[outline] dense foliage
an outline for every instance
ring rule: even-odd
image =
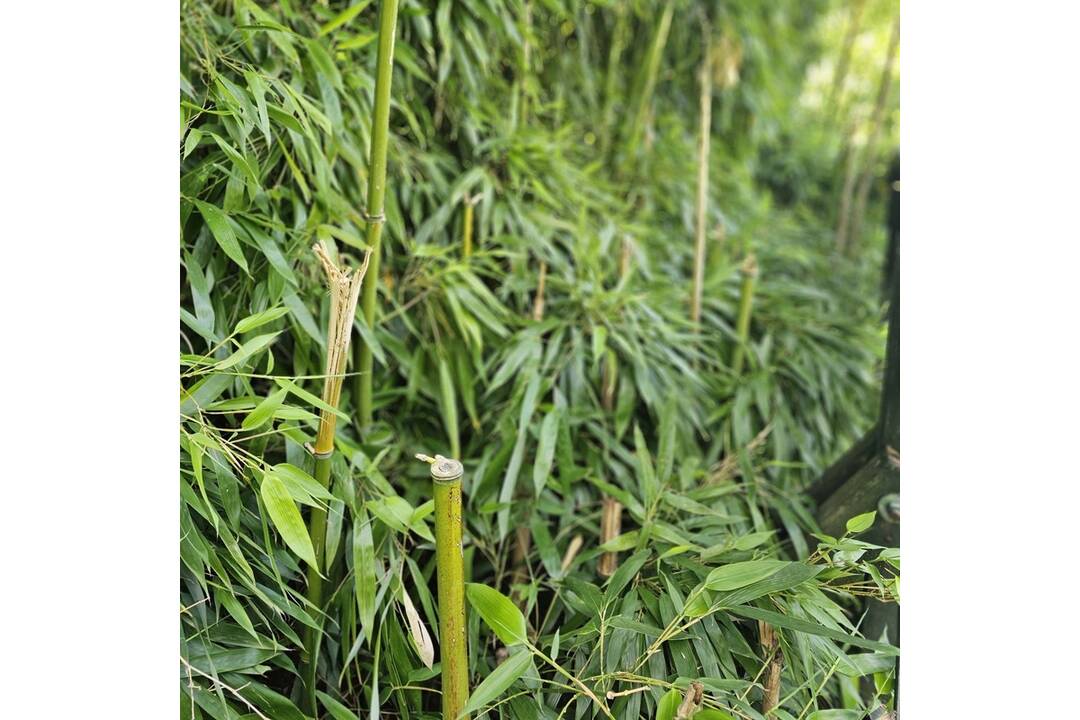
[[[837,253],[833,234],[845,168],[864,146],[895,5],[867,2],[858,41],[844,76],[832,70],[850,22],[846,3],[788,1],[732,3],[556,0],[409,0],[401,3],[394,60],[385,236],[377,284],[379,310],[374,328],[357,319],[354,340],[374,349],[375,423],[364,428],[356,419],[354,376],[344,383],[330,490],[313,481],[310,452],[320,409],[329,299],[311,246],[320,239],[355,267],[363,253],[378,2],[318,3],[190,0],[181,4],[181,717],[301,718],[297,669],[306,626],[326,630],[317,664],[321,718],[438,716],[437,615],[429,480],[416,452],[456,456],[464,462],[469,647],[474,709],[509,718],[675,717],[691,682],[703,684],[697,718],[760,718],[764,671],[783,656],[779,717],[859,718],[888,696],[896,649],[858,633],[860,596],[897,600],[898,554],[854,539],[874,518],[855,518],[841,539],[820,535],[801,489],[873,423],[884,340],[880,283],[882,209],[876,191],[851,251]],[[700,66],[706,45],[714,50],[707,259],[701,323],[690,322]],[[302,514],[315,505],[328,508],[324,607],[305,602],[305,561],[311,546]],[[736,333],[744,266],[753,255],[758,273],[745,347]],[[601,545],[601,506],[606,495],[623,506],[622,532]],[[867,173],[886,164],[894,147],[893,100]],[[610,578],[596,569],[603,552],[620,553]],[[877,676],[876,689],[860,693],[855,678]],[[760,635],[771,631],[779,643],[764,651]]]

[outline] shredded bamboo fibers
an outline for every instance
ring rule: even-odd
[[[369,265],[371,250],[366,251],[362,265],[354,271],[341,268],[332,260],[324,243],[321,241],[313,246],[313,250],[320,261],[326,274],[331,301],[327,343],[325,382],[322,399],[329,407],[338,408],[345,371],[352,328],[363,280]],[[325,453],[332,450],[337,415],[324,408],[321,412],[319,429],[315,446],[316,453]]]

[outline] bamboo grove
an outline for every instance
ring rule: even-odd
[[[898,648],[858,630],[864,601],[899,602],[899,552],[859,539],[880,517],[853,517],[838,537],[822,534],[804,488],[875,422],[885,339],[883,175],[896,149],[896,3],[523,0],[365,0],[317,3],[191,0],[181,3],[180,701],[183,718],[798,718],[858,718],[894,703]]]

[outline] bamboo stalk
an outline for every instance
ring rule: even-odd
[[[543,320],[545,307],[545,293],[547,269],[547,262],[541,261],[539,270],[537,286],[534,298],[533,313],[533,320],[538,322]]]
[[[384,224],[389,112],[396,22],[398,11],[398,0],[383,0],[380,6],[376,77],[375,81],[368,183],[366,242],[372,253],[371,266],[373,277],[378,278],[379,272],[382,230]],[[358,374],[355,385],[355,394],[358,398],[360,426],[365,428],[371,425],[373,418],[373,392],[372,387],[373,353],[368,343],[357,343],[355,363]],[[377,281],[364,286],[361,305],[365,324],[373,333],[375,320]]]
[[[843,86],[847,76],[855,40],[861,29],[861,21],[866,2],[862,0],[855,0],[850,9],[850,15],[839,61],[835,69],[829,95],[826,104],[829,120],[829,125],[831,125],[837,113],[837,104],[842,95]]]
[[[436,566],[440,637],[440,660],[442,668],[442,708],[444,720],[468,720],[468,716],[460,716],[469,695],[466,630],[465,624],[461,481],[463,468],[460,462],[437,455],[433,458],[417,454],[417,458],[431,464],[430,470],[433,487],[436,548]]]
[[[898,18],[893,25],[886,57],[870,122],[870,131],[866,145],[859,154],[852,151],[846,175],[840,211],[836,241],[837,250],[845,255],[849,253],[861,230],[861,212],[865,211],[866,198],[873,175],[873,160],[883,124],[887,101],[891,88],[893,67],[899,45],[900,22]]]
[[[874,162],[876,150],[884,125],[884,119],[888,98],[891,90],[893,70],[899,44],[900,23],[898,18],[893,26],[886,62],[881,77],[873,115],[871,132],[864,153],[862,172],[856,192],[850,235],[847,239],[846,248],[850,254],[859,240],[869,192],[875,173]]]
[[[603,545],[618,536],[621,532],[622,505],[615,499],[606,495],[603,499],[601,522],[600,544]],[[618,567],[618,553],[613,551],[604,552],[598,564],[598,573],[604,576],[611,576]]]
[[[354,317],[364,278],[369,268],[373,250],[369,248],[360,267],[354,272],[340,268],[331,258],[325,245],[321,242],[313,248],[326,273],[331,300],[327,338],[326,368],[322,399],[330,407],[336,408],[339,404]],[[316,481],[326,489],[329,485],[337,416],[324,408],[320,413],[320,421],[313,450]],[[318,655],[322,636],[321,629],[306,627],[305,632],[304,653],[301,659],[301,676],[305,683],[304,704],[307,712],[312,715],[315,711]],[[309,532],[317,564],[324,565],[324,557],[327,515],[324,508],[317,506],[310,511]],[[309,567],[307,573],[307,600],[318,612],[314,614],[317,622],[322,609],[323,593],[323,577],[317,568]]]
[[[473,248],[474,203],[471,196],[464,197],[463,220],[463,256],[467,258],[471,257]]]
[[[742,280],[736,327],[737,341],[732,360],[732,369],[735,375],[741,374],[745,357],[745,351],[748,341],[753,299],[758,272],[758,268],[755,256],[751,252],[746,257],[740,269],[742,276]]]
[[[696,330],[700,323],[706,253],[706,216],[709,181],[709,162],[711,127],[712,83],[712,58],[711,33],[707,21],[703,23],[704,43],[704,57],[700,70],[700,111],[699,148],[696,209],[695,246],[690,318]]]
[[[773,627],[767,623],[759,620],[759,637],[761,646],[768,664],[763,685],[764,689],[762,701],[762,715],[768,716],[779,704],[783,663],[783,655],[779,646],[779,640]]]

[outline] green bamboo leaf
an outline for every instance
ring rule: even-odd
[[[312,476],[302,469],[289,463],[279,463],[271,468],[270,473],[280,479],[294,501],[311,506],[321,505],[315,501],[320,499],[324,504],[334,499],[333,495]]]
[[[255,639],[259,641],[259,637],[256,632],[248,614],[242,605],[231,592],[222,588],[216,588],[214,595],[219,605],[225,608],[229,615],[233,617],[244,630]]]
[[[463,712],[467,714],[474,713],[499,697],[533,665],[533,657],[530,651],[522,651],[512,655],[501,664],[495,668],[471,694]]]
[[[658,704],[655,716],[656,720],[674,720],[676,713],[681,702],[681,693],[676,689],[671,689],[662,697]]]
[[[693,715],[693,720],[736,720],[733,716],[727,713],[714,708],[703,708]]]
[[[438,360],[438,366],[440,385],[440,408],[452,457],[458,457],[460,453],[458,410],[454,383],[447,358],[440,353]]]
[[[754,560],[728,564],[714,569],[708,575],[705,582],[707,588],[721,591],[734,590],[751,584],[769,577],[791,563],[780,560]]]
[[[659,491],[659,484],[656,477],[649,450],[639,426],[635,425],[634,430],[635,448],[639,466],[639,486],[643,502],[647,507],[651,506]]]
[[[520,610],[511,600],[496,589],[478,583],[467,583],[466,594],[470,603],[486,623],[507,646],[526,642],[526,621]]]
[[[244,343],[232,354],[227,358],[219,362],[215,367],[217,371],[228,369],[239,365],[268,347],[276,338],[281,332],[277,332],[260,335],[253,338]]]
[[[535,494],[538,498],[547,483],[553,462],[561,414],[558,409],[554,409],[546,415],[541,425],[540,434],[533,471],[533,481]]]
[[[324,411],[330,412],[346,422],[350,422],[351,418],[347,414],[328,404],[319,397],[305,390],[289,379],[279,377],[274,379],[276,384],[280,387],[287,389],[291,393],[311,404],[317,408]]]
[[[876,518],[876,510],[853,517],[846,522],[846,531],[853,534],[862,532],[870,528],[873,524]]]
[[[370,520],[365,510],[361,507],[355,517],[353,529],[353,562],[356,599],[361,626],[369,645],[374,634],[374,627],[376,592],[377,587],[374,546]]]
[[[745,617],[764,621],[774,626],[828,638],[841,643],[846,643],[888,655],[899,655],[899,649],[886,643],[878,642],[859,637],[806,620],[751,606],[739,606],[730,608],[729,612]]]
[[[260,427],[272,417],[282,405],[287,395],[287,390],[281,389],[269,395],[260,402],[243,420],[241,426],[242,430],[249,430]]]
[[[825,568],[821,565],[809,565],[799,562],[792,562],[765,578],[735,590],[719,598],[720,605],[724,607],[730,607],[747,603],[757,598],[791,589],[815,577]]]
[[[329,714],[335,720],[359,720],[358,716],[347,707],[331,696],[321,691],[317,691],[317,697]]]
[[[234,334],[239,334],[244,333],[273,321],[285,315],[289,312],[288,308],[278,306],[249,316],[239,321],[234,328]]]
[[[621,563],[616,571],[610,576],[605,593],[605,599],[609,602],[619,597],[623,590],[633,579],[645,564],[651,554],[651,550],[646,548],[635,553]]]
[[[347,8],[332,19],[320,27],[318,35],[321,37],[326,35],[334,30],[347,24],[368,6],[372,0],[360,0]]]
[[[285,485],[279,477],[272,473],[266,473],[261,484],[261,496],[272,521],[288,547],[297,555],[318,571],[313,545],[300,513]]]
[[[228,257],[243,269],[246,273],[250,274],[247,263],[235,233],[228,221],[227,215],[217,206],[196,199],[194,202],[210,230],[212,236]]]
[[[340,499],[334,497],[328,502],[325,541],[325,563],[328,568],[333,565],[341,540],[344,523],[344,515],[345,503]]]

